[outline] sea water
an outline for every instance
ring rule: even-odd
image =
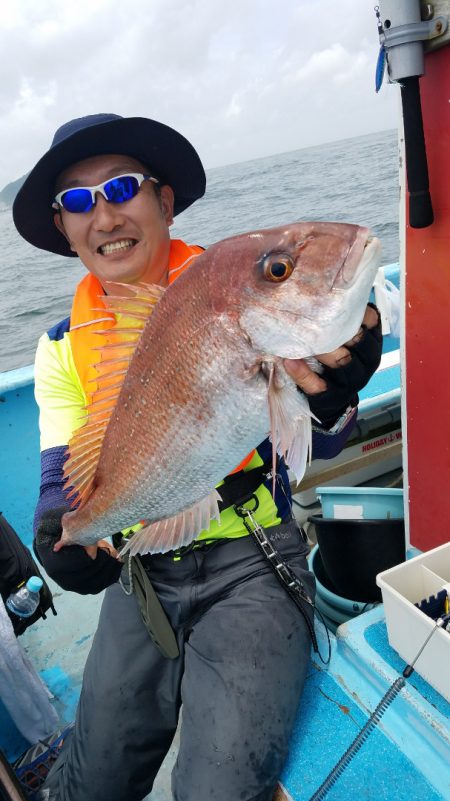
[[[355,223],[368,226],[381,240],[383,247],[382,263],[387,264],[398,261],[398,209],[399,201],[397,131],[391,130],[207,170],[206,196],[176,218],[171,236],[205,246],[231,235],[255,229],[280,225],[300,220],[319,220]],[[38,250],[21,239],[13,225],[10,208],[0,208],[0,372],[32,364],[38,336],[70,313],[72,295],[76,285],[86,270],[77,258],[64,258]]]

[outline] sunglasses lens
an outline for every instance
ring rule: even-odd
[[[74,213],[79,213],[89,211],[93,204],[92,201],[92,196],[89,190],[81,188],[79,189],[71,189],[62,195],[61,200],[61,204],[65,210]]]
[[[115,203],[121,203],[129,200],[136,196],[139,190],[139,182],[134,176],[122,176],[121,177],[115,178],[104,184],[104,190],[107,197],[108,201]]]
[[[93,196],[93,192],[100,191],[106,196],[107,201],[118,204],[129,200],[136,196],[139,190],[140,182],[137,178],[132,175],[124,175],[110,180],[99,186],[90,188],[76,188],[70,189],[63,193],[59,201],[63,208],[68,211],[74,213],[80,213],[89,211],[94,206]]]

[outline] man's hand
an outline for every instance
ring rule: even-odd
[[[106,540],[102,539],[93,545],[87,546],[83,546],[88,556],[92,559],[96,559],[98,550],[99,547],[104,550],[111,556],[115,558],[119,558],[118,552],[111,543]]]
[[[330,353],[316,355],[316,359],[323,367],[322,374],[318,374],[302,359],[284,359],[284,365],[287,372],[297,385],[308,397],[311,409],[325,428],[331,427],[349,405],[357,405],[358,399],[357,392],[365,386],[380,363],[382,348],[382,337],[379,313],[373,305],[368,304],[360,329],[352,339]]]
[[[117,557],[117,552],[110,543],[105,540],[101,540],[94,545],[85,547],[74,545],[63,547],[57,552],[53,548],[62,535],[61,517],[68,509],[63,507],[43,513],[34,542],[34,549],[37,557],[49,576],[54,579],[56,583],[64,589],[84,594],[96,594],[117,581],[120,575],[122,564]]]

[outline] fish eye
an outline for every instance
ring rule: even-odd
[[[289,256],[282,254],[272,254],[265,257],[262,264],[263,270],[264,278],[272,282],[282,282],[289,278],[294,269],[294,264],[292,260]]]

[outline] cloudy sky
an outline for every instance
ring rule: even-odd
[[[207,168],[395,127],[397,122],[397,89],[386,84],[378,96],[373,89],[378,40],[373,0],[224,0],[9,0],[0,0],[0,50],[2,57],[0,148],[0,188],[28,171],[48,147],[56,128],[68,119],[96,112],[112,112],[127,116],[148,116],[174,126],[190,139],[197,148]]]

